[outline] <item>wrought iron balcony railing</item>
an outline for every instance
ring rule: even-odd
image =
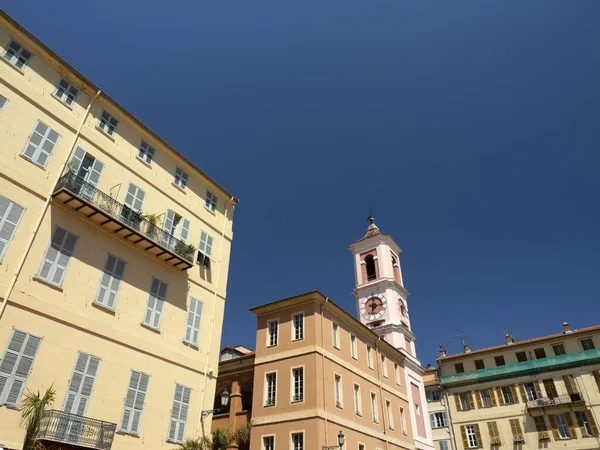
[[[563,405],[576,403],[580,402],[584,402],[582,396],[578,393],[574,393],[572,394],[567,394],[559,395],[556,397],[550,398],[546,397],[542,397],[535,400],[528,401],[526,405],[528,409],[543,408],[547,407]]]
[[[455,374],[444,375],[440,376],[440,383],[443,388],[486,382],[495,380],[525,376],[571,368],[578,367],[600,363],[600,349],[594,349],[575,353],[571,353],[547,358],[516,363],[473,371]]]
[[[37,436],[37,440],[44,440],[52,442],[66,443],[98,450],[110,450],[113,442],[117,425],[116,424],[55,410],[44,412]]]
[[[61,200],[66,205],[74,207],[75,211],[82,213],[108,230],[118,234],[125,239],[178,268],[185,270],[193,266],[194,256],[196,249],[163,230],[158,226],[148,220],[140,213],[119,202],[72,172],[68,172],[60,178],[55,189],[53,196]]]

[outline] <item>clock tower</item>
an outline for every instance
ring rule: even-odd
[[[407,300],[409,293],[405,290],[400,263],[401,250],[389,235],[381,233],[375,222],[374,218],[370,216],[366,234],[351,245],[350,250],[354,259],[356,289],[353,291],[356,298],[359,320],[383,339],[398,349],[405,357],[405,382],[411,408],[410,415],[417,449],[433,449],[432,435],[423,383],[424,370],[416,356],[415,337],[411,329]]]

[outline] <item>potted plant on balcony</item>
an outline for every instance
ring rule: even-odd
[[[147,232],[149,236],[153,239],[155,239],[157,234],[158,215],[154,213],[144,214],[143,215],[141,210],[138,214],[142,215],[144,219],[146,219],[149,223]]]
[[[56,393],[52,384],[42,396],[39,391],[35,394],[29,390],[25,393],[19,409],[21,413],[21,424],[25,429],[25,436],[23,446],[23,450],[35,450],[38,444],[36,440],[39,430],[41,421],[45,411],[51,409]]]

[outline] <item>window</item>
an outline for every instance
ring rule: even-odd
[[[342,408],[342,393],[341,380],[341,376],[335,373],[334,378],[334,391],[336,407],[338,408]]]
[[[576,411],[575,414],[580,428],[582,433],[582,436],[586,437],[593,436],[598,436],[598,429],[596,424],[592,416],[589,411]]]
[[[428,402],[436,402],[441,400],[441,391],[437,390],[426,391],[426,398]]]
[[[591,350],[595,349],[595,347],[592,339],[590,338],[586,339],[584,339],[580,341],[583,349],[584,351]]]
[[[137,435],[140,427],[142,413],[144,406],[149,380],[149,375],[144,373],[132,370],[129,384],[125,400],[120,426],[120,431]]]
[[[373,370],[372,351],[371,347],[367,346],[367,357],[368,367],[372,370]]]
[[[0,369],[0,405],[4,404],[18,407],[22,393],[24,390],[36,356],[42,338],[40,338],[21,331],[13,329],[10,339],[1,360]]]
[[[0,196],[0,262],[1,262],[13,238],[24,212],[24,208],[2,196]]]
[[[266,393],[265,406],[271,406],[275,405],[276,399],[276,373],[270,373],[266,375]]]
[[[119,121],[114,117],[106,111],[102,111],[97,127],[98,128],[108,135],[112,137],[116,131]]]
[[[527,398],[530,401],[536,400],[538,397],[534,384],[535,383],[529,382],[523,384]]]
[[[388,378],[387,366],[386,359],[384,355],[381,355],[381,357],[382,373],[383,377]]]
[[[124,205],[121,212],[121,218],[129,225],[138,230],[141,222],[142,218],[140,213],[142,209],[145,196],[145,192],[141,189],[132,183],[130,183],[127,192],[125,196]]]
[[[0,94],[0,112],[1,112],[3,108],[8,101],[7,98]]]
[[[526,353],[527,352],[522,351],[520,352],[516,352],[517,361],[520,362],[526,362],[528,359]]]
[[[197,262],[202,265],[208,268],[210,267],[210,259],[212,255],[213,240],[212,236],[208,235],[206,232],[202,231],[199,245],[198,250]]]
[[[263,437],[263,446],[262,450],[274,450],[274,436],[267,436]]]
[[[388,400],[386,400],[386,411],[388,426],[389,429],[394,430],[393,417],[391,410],[391,402]]]
[[[579,391],[577,385],[577,384],[573,375],[566,375],[562,377],[568,394],[572,396],[572,400],[573,401],[582,399],[579,396],[577,399],[573,398],[575,394],[579,395]]]
[[[432,428],[440,428],[448,426],[446,412],[434,412],[436,413],[431,413],[430,416],[431,424]]]
[[[513,387],[511,386],[504,386],[501,388],[503,399],[503,403],[507,405],[510,404],[514,404],[515,400],[516,392],[513,391]]]
[[[190,344],[198,346],[199,342],[199,332],[202,318],[203,302],[200,301],[193,297],[190,297],[190,301],[188,307],[188,311],[186,325],[186,329],[184,337],[184,341]]]
[[[334,348],[338,349],[340,348],[339,343],[339,326],[335,321],[332,325],[332,344]]]
[[[546,441],[550,440],[550,437],[547,430],[547,426],[545,421],[544,416],[534,416],[534,421],[537,433],[538,433],[538,440],[541,441]]]
[[[155,153],[155,149],[142,139],[140,146],[137,157],[149,165],[151,165]]]
[[[190,222],[187,218],[183,218],[181,223],[182,223],[179,240],[180,239],[183,243],[187,243],[188,233],[189,235]]]
[[[278,343],[278,321],[279,320],[276,319],[269,321],[267,325],[267,347],[276,346]]]
[[[99,365],[100,359],[94,356],[85,353],[79,352],[75,366],[70,380],[68,386],[67,394],[65,398],[62,410],[67,413],[74,414],[81,416],[85,416],[88,408],[90,399]]]
[[[543,380],[543,382],[547,397],[550,399],[553,399],[558,397],[558,393],[556,389],[555,384],[553,379],[545,379],[547,380]]]
[[[504,356],[497,356],[493,359],[495,359],[496,366],[504,366],[505,364]]]
[[[303,331],[304,315],[303,313],[297,313],[292,315],[293,331],[293,338],[291,338],[295,341],[303,339],[304,335]]]
[[[474,361],[476,370],[481,370],[485,368],[485,366],[483,360],[476,360]]]
[[[114,309],[121,282],[123,278],[124,272],[126,265],[125,261],[118,258],[113,255],[109,254],[105,263],[103,275],[100,280],[95,300],[96,303],[107,307],[111,309]]]
[[[42,122],[38,121],[30,137],[21,153],[22,156],[37,165],[45,169],[49,159],[60,137],[58,133]]]
[[[462,433],[463,441],[465,448],[480,448],[481,438],[478,424],[474,424],[470,425],[462,426],[461,429]]]
[[[450,450],[449,440],[442,440],[440,442],[439,440],[440,450]]]
[[[207,191],[205,201],[205,207],[209,210],[214,213],[216,211],[218,198],[211,191]]]
[[[177,384],[174,396],[170,417],[168,436],[167,440],[170,442],[181,443],[184,441],[185,431],[191,393],[191,388]]]
[[[350,337],[351,345],[351,357],[356,360],[358,359],[357,354],[357,346],[356,337],[355,335],[351,335]]]
[[[501,445],[501,442],[499,433],[497,425],[495,421],[491,421],[493,422],[487,422],[490,438],[490,442],[492,446],[497,446]]]
[[[365,450],[365,448],[364,444],[360,444],[359,442],[358,446],[358,450]]]
[[[5,49],[2,57],[22,72],[27,65],[32,56],[32,54],[21,46],[20,44],[12,40]]]
[[[463,373],[464,371],[464,367],[463,363],[458,363],[454,365],[456,373]]]
[[[372,419],[374,423],[378,423],[378,419],[377,406],[376,394],[372,392],[371,393],[371,403],[372,415]]]
[[[182,220],[182,217],[174,212],[173,210],[167,209],[163,225],[163,232],[161,238],[163,244],[168,248],[173,248],[175,244],[174,236],[176,235],[176,231],[179,224]]]
[[[69,163],[69,171],[74,174],[80,179],[87,183],[82,185],[78,193],[87,198],[93,198],[94,192],[93,188],[98,184],[104,165],[103,163],[89,154],[81,146],[77,146],[74,150],[73,155]]]
[[[47,249],[37,275],[38,278],[56,286],[61,287],[72,255],[74,251],[78,238],[77,236],[57,226],[54,231],[49,245]]]
[[[401,384],[399,367],[397,363],[394,363],[394,375],[396,384],[399,385]]]
[[[406,421],[404,411],[404,410],[401,406],[400,410],[400,414],[402,430],[402,432],[405,436],[407,434],[406,427]]]
[[[292,370],[293,384],[293,391],[292,402],[299,402],[303,401],[303,368],[296,368]]]
[[[159,329],[162,313],[167,291],[167,284],[153,277],[152,279],[148,301],[143,323],[152,328]]]
[[[474,405],[472,403],[470,392],[464,392],[459,394],[460,403],[459,406],[458,410],[463,411],[467,411],[471,409],[474,409]]]
[[[536,357],[536,359],[541,359],[546,358],[545,350],[542,348],[538,348],[533,350]]]
[[[555,355],[558,356],[566,354],[565,348],[564,348],[563,344],[556,344],[558,345],[553,345],[553,350]]]
[[[594,378],[599,391],[600,391],[600,370],[594,370],[592,373],[592,374]]]
[[[362,415],[361,410],[361,402],[360,389],[359,385],[355,384],[354,385],[354,399],[355,413],[358,417]]]
[[[173,184],[182,189],[185,190],[187,184],[188,178],[188,174],[181,169],[182,168],[177,167],[175,172]]]
[[[303,433],[294,433],[291,435],[292,445],[292,450],[304,450],[304,446]]]
[[[62,78],[54,91],[53,96],[66,105],[71,108],[79,93],[79,89],[78,89],[69,82],[66,79]]]
[[[488,408],[493,407],[495,402],[495,398],[493,398],[493,395],[489,389],[483,389],[485,390],[480,390],[480,394],[483,408]]]
[[[556,426],[555,427],[553,423],[553,428],[557,429],[560,439],[570,439],[571,436],[567,419],[565,414],[559,414],[554,416],[550,415],[549,416],[551,423],[554,421]]]
[[[509,421],[513,438],[514,443],[521,443],[524,441],[524,437],[522,429],[520,423],[518,419],[510,419]]]

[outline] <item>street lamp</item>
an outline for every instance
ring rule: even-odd
[[[221,395],[221,405],[223,408],[209,410],[203,411],[201,413],[201,418],[203,419],[207,417],[211,414],[216,414],[224,411],[224,406],[225,408],[228,404],[230,396],[229,392],[226,390],[224,390]]]
[[[338,444],[333,446],[322,446],[322,450],[332,450],[336,449],[338,450],[342,450],[344,445],[345,439],[343,432],[342,433],[341,429],[337,437],[338,441]]]

